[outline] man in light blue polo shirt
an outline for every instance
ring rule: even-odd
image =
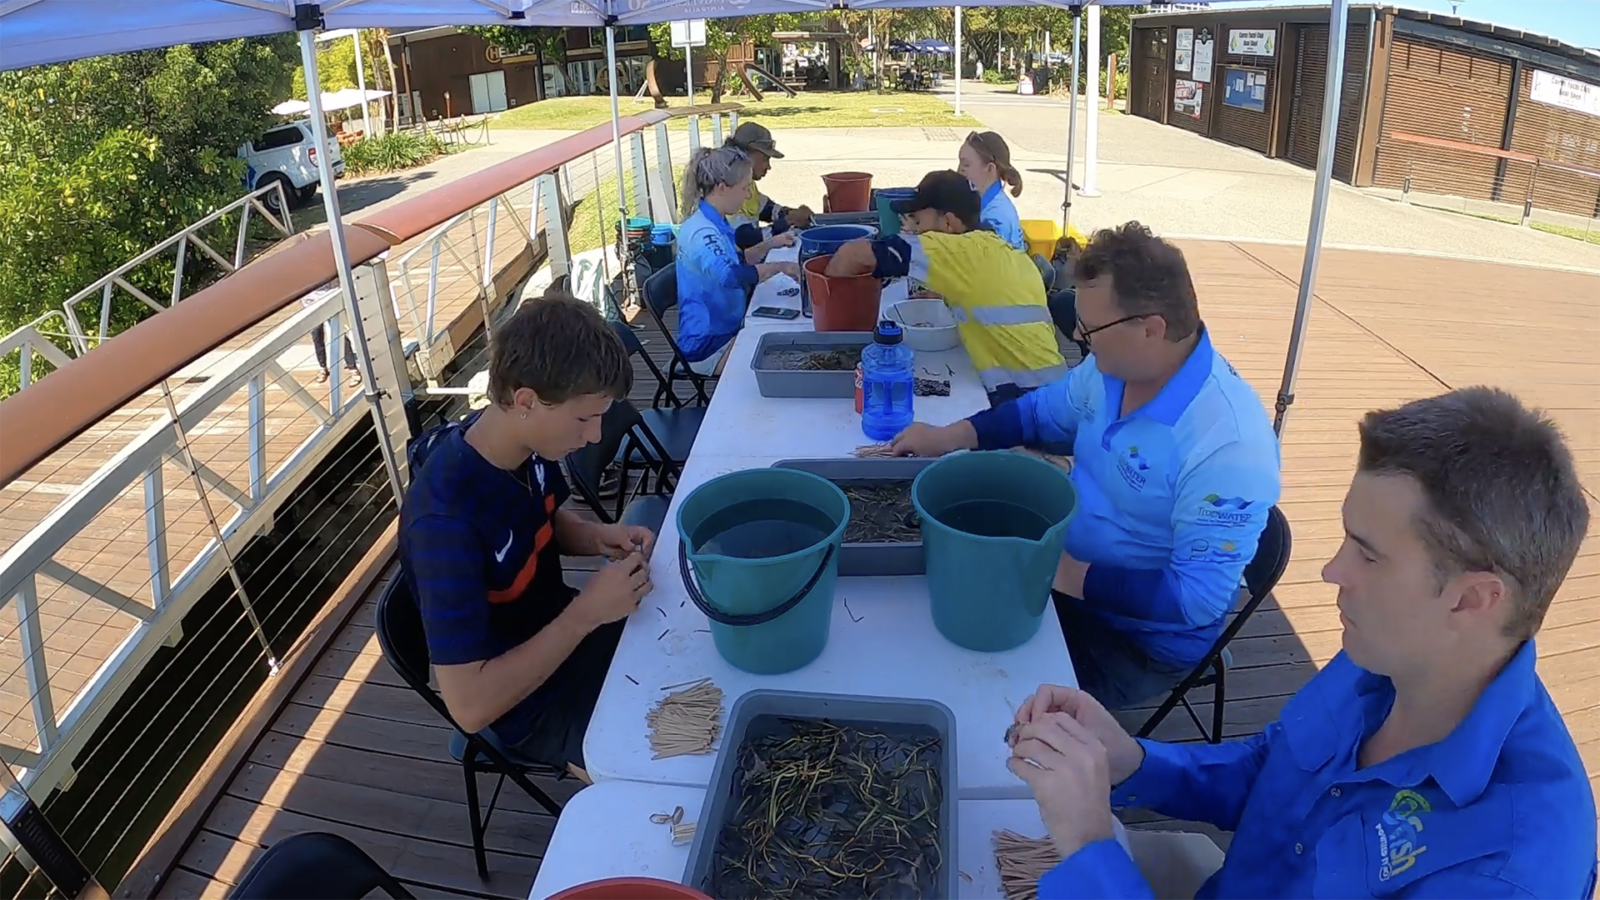
[[[1045,686],[1021,705],[1010,767],[1031,787],[1063,862],[1038,882],[1040,900],[1074,897],[1269,897],[1590,898],[1596,882],[1596,812],[1592,790],[1573,740],[1535,671],[1534,637],[1588,530],[1589,510],[1570,452],[1553,423],[1498,389],[1470,388],[1368,415],[1360,426],[1359,467],[1342,506],[1344,542],[1322,573],[1337,588],[1344,649],[1283,708],[1280,718],[1257,736],[1223,743],[1171,745],[1131,738],[1107,711],[1077,689]],[[1132,858],[1112,839],[1111,804],[1140,807],[1234,832],[1227,856],[1209,845],[1211,864],[1189,847],[1203,836],[1129,832]]]
[[[1069,529],[1055,583],[1056,604],[1080,686],[1111,709],[1131,705],[1169,690],[1204,656],[1222,630],[1279,489],[1279,447],[1263,406],[1254,391],[1213,347],[1199,316],[1193,284],[1181,252],[1136,222],[1096,233],[1076,264],[1079,339],[1089,343],[1094,353],[1059,381],[949,426],[912,425],[892,445],[899,455],[935,456],[961,449],[1072,446],[1080,508]]]

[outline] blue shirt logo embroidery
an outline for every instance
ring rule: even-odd
[[[1420,841],[1420,834],[1424,829],[1422,814],[1431,812],[1431,806],[1424,797],[1412,790],[1401,790],[1395,794],[1390,807],[1376,825],[1379,853],[1379,881],[1386,881],[1405,872],[1415,864],[1418,856],[1428,847]]]
[[[1140,455],[1137,446],[1130,446],[1117,460],[1118,472],[1128,485],[1138,491],[1142,491],[1147,482],[1147,476],[1143,473],[1148,471],[1150,467],[1147,461]]]
[[[1225,497],[1215,493],[1204,497],[1199,510],[1198,518],[1202,525],[1221,527],[1240,527],[1251,523],[1254,517],[1249,511],[1254,502],[1240,497]]]

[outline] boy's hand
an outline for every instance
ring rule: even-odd
[[[795,243],[796,239],[793,232],[785,232],[771,238],[770,243],[770,248],[782,248],[791,246]]]
[[[618,523],[596,526],[595,535],[598,553],[613,561],[622,559],[633,553],[639,553],[648,561],[656,537],[648,528]]]
[[[625,618],[637,609],[642,598],[652,590],[647,562],[643,554],[635,552],[618,561],[610,562],[592,577],[586,586],[572,602],[571,609],[582,618],[588,630]]]
[[[796,227],[803,228],[807,227],[811,224],[813,213],[809,207],[803,205],[789,211],[787,215],[787,219],[791,226]]]

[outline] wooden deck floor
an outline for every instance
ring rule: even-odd
[[[1324,258],[1310,333],[1283,448],[1284,507],[1296,538],[1293,563],[1277,591],[1236,640],[1226,719],[1229,735],[1253,734],[1273,718],[1287,698],[1339,650],[1339,632],[1331,589],[1319,581],[1319,570],[1340,542],[1339,505],[1354,469],[1357,420],[1365,411],[1464,385],[1486,383],[1503,385],[1551,411],[1567,431],[1591,495],[1600,492],[1600,360],[1600,308],[1579,299],[1600,297],[1600,277],[1400,255],[1329,251]],[[299,830],[324,829],[348,834],[421,894],[526,897],[552,823],[520,797],[506,795],[514,813],[496,821],[490,833],[492,880],[482,884],[473,872],[460,776],[445,752],[446,731],[404,690],[382,660],[372,632],[369,598],[276,719],[182,859],[162,896],[222,896],[270,842]],[[1214,341],[1269,404],[1278,392],[1301,258],[1294,248],[1214,242],[1184,244]],[[1600,543],[1592,533],[1539,638],[1540,670],[1592,772],[1600,768],[1600,623]],[[1193,740],[1193,729],[1180,712],[1160,727],[1159,738]],[[1133,710],[1125,718],[1140,722],[1147,711]]]

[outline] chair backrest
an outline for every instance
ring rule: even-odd
[[[644,297],[646,305],[660,321],[665,331],[664,319],[667,312],[677,305],[678,299],[676,272],[676,263],[672,263],[651,274],[644,286]]]
[[[568,454],[565,461],[568,476],[573,480],[574,486],[596,512],[605,515],[599,502],[600,486],[605,469],[618,455],[625,441],[636,428],[643,428],[643,420],[638,410],[626,399],[614,401],[602,418],[601,436],[599,440]]]
[[[262,855],[228,896],[232,900],[276,900],[313,897],[335,900],[360,900],[379,888],[397,900],[411,900],[412,895],[358,846],[342,836],[324,832],[303,832],[277,841]]]
[[[430,658],[421,612],[406,573],[402,569],[388,582],[379,598],[376,614],[375,628],[384,658],[407,684],[421,696],[452,726],[456,724],[442,698],[432,687],[429,680]]]
[[[1245,569],[1244,578],[1251,599],[1263,598],[1272,591],[1285,572],[1292,553],[1292,534],[1285,515],[1276,505],[1269,510],[1268,521],[1260,537],[1255,555]]]

